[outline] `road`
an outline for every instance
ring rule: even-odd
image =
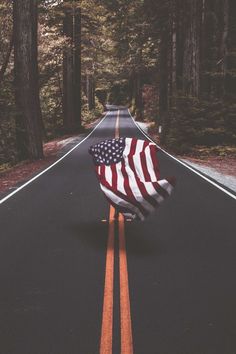
[[[235,200],[231,197],[162,152],[158,152],[162,177],[173,175],[177,177],[177,186],[172,196],[162,204],[159,210],[145,222],[132,222],[114,221],[108,204],[101,193],[88,150],[89,146],[104,139],[114,137],[117,128],[120,136],[144,138],[125,109],[121,110],[117,121],[118,111],[111,111],[89,137],[57,164],[0,205],[1,234],[0,241],[0,354],[111,354],[111,345],[113,354],[171,354],[236,354],[236,286],[235,275],[236,263]],[[121,273],[123,280],[119,280],[119,255],[125,256]],[[103,338],[110,331],[101,331],[105,321],[111,332],[111,338]],[[126,243],[122,251],[117,248],[122,236]],[[113,237],[114,245],[107,246],[108,236]],[[113,301],[113,305],[107,308],[103,305],[106,300]],[[110,269],[107,260],[112,262],[113,256],[115,261]],[[111,328],[108,318],[113,319]],[[121,281],[125,288],[121,291]],[[104,283],[106,274],[108,282]],[[125,276],[127,270],[128,282]]]

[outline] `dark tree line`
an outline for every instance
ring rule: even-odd
[[[102,76],[103,67],[101,63],[106,49],[102,47],[105,41],[103,24],[104,18],[104,7],[93,0],[89,1],[81,0],[2,0],[0,7],[0,119],[0,162],[15,162],[26,159],[39,159],[43,157],[43,141],[56,136],[71,133],[78,133],[82,128],[82,115],[84,121],[89,121],[101,115],[105,102],[106,94],[103,85],[100,89],[101,104],[95,97],[95,86],[96,78]]]
[[[20,160],[25,158],[37,159],[43,157],[42,136],[44,130],[40,105],[39,92],[38,51],[38,0],[13,0],[13,7],[14,68],[15,76],[15,99],[17,115],[16,116],[16,134],[17,148]],[[64,8],[63,28],[63,32],[66,37],[70,39],[71,43],[64,51],[63,70],[63,120],[65,132],[75,132],[79,130],[81,126],[81,25],[81,10],[75,2],[64,1],[65,5],[67,2],[69,6]]]
[[[184,149],[192,143],[206,144],[227,143],[235,142],[235,87],[236,82],[235,75],[236,63],[235,48],[235,2],[231,0],[175,0],[163,2],[162,5],[151,0],[146,0],[146,5],[151,16],[152,25],[156,28],[159,33],[159,122],[164,128],[162,136],[162,142],[168,144],[173,142],[173,146],[180,144]],[[154,6],[157,11],[152,11]]]
[[[185,152],[194,145],[200,145],[235,144],[236,86],[236,51],[235,0],[103,0],[99,2],[95,0],[9,0],[2,0],[0,7],[0,135],[0,161],[4,162],[43,158],[43,141],[62,134],[78,132],[82,128],[84,121],[90,121],[98,117],[107,102],[128,105],[135,114],[138,119],[154,120],[158,126],[162,126],[161,142],[176,151]]]
[[[232,0],[172,0],[160,1],[156,0],[132,1],[121,0],[111,1],[104,1],[110,14],[113,31],[112,37],[116,44],[114,53],[119,63],[121,80],[126,78],[127,82],[126,91],[137,117],[141,120],[147,114],[143,97],[146,96],[145,90],[147,86],[156,87],[159,98],[152,116],[162,128],[161,141],[172,149],[185,152],[194,144],[205,145],[234,144],[236,140],[235,129],[235,115],[236,111],[235,102],[236,37],[235,32],[235,11],[236,3]]]
[[[55,112],[56,108],[57,102],[62,117],[62,107],[64,112],[63,119],[60,125],[64,132],[74,132],[79,130],[81,126],[81,26],[80,2],[75,1],[41,1],[27,0],[11,1],[3,0],[0,5],[0,30],[1,34],[0,45],[0,141],[0,162],[15,162],[29,158],[38,159],[43,157],[43,139],[47,138],[48,132],[48,126],[52,130],[53,123],[45,124],[45,113],[50,110],[51,103]],[[42,88],[48,84],[48,91],[55,92],[55,97],[46,94],[44,100]],[[65,22],[69,18],[73,26],[71,34],[66,28]],[[68,52],[71,52],[71,58],[72,66],[67,65],[66,59]],[[65,74],[70,71],[71,83],[68,82],[69,74],[62,75],[63,70]],[[71,102],[71,95],[69,90],[73,90],[73,97]],[[46,38],[52,37],[52,43]],[[49,53],[52,48],[55,53]],[[64,53],[64,63],[61,61]],[[48,43],[51,48],[47,48]]]

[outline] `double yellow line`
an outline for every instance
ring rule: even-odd
[[[117,220],[118,224],[119,244],[119,273],[120,295],[120,323],[121,345],[121,354],[133,354],[132,328],[130,306],[129,289],[128,278],[127,261],[125,235],[125,223],[123,215],[119,213],[117,217],[114,207],[110,205],[109,222],[108,237],[106,259],[106,261],[104,295],[103,305],[102,324],[100,346],[100,354],[112,354],[113,334],[113,310],[114,288],[114,253],[115,239],[115,221]],[[118,112],[115,129],[115,137],[119,138],[119,128],[120,110]]]

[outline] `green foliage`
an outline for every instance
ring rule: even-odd
[[[16,160],[15,139],[15,124],[14,119],[6,119],[6,117],[2,118],[1,117],[0,126],[0,132],[1,130],[0,139],[0,164],[2,164],[6,162],[9,162],[14,163]]]
[[[146,121],[157,121],[158,113],[158,93],[157,86],[151,85],[144,85],[143,92],[144,115]]]
[[[101,103],[103,107],[104,107],[107,101],[107,89],[101,88],[96,88],[95,93],[96,96],[99,102],[100,103]]]
[[[100,118],[104,110],[104,109],[103,105],[99,102],[97,98],[95,98],[95,109],[91,110],[88,109],[88,105],[86,96],[83,96],[82,99],[82,120],[83,126],[88,126],[86,125],[90,124],[97,119]]]
[[[47,85],[43,86],[40,93],[41,103],[41,107],[44,125],[46,135],[45,138],[46,140],[50,140],[50,139],[58,136],[63,133],[62,126],[63,126],[62,113],[62,101],[61,92],[57,85],[56,85],[52,78],[51,80],[48,80]]]
[[[197,156],[204,159],[204,158],[208,158],[210,156],[218,156],[223,158],[226,157],[235,157],[236,155],[236,146],[218,145],[212,146],[214,147],[210,147],[198,145],[194,147],[193,146],[191,153],[195,156]]]
[[[10,61],[4,76],[3,81],[0,85],[0,165],[6,161],[15,161],[16,157],[15,144],[15,133],[14,110],[14,89],[12,84],[13,82],[13,56],[11,56]],[[0,6],[0,70],[2,66],[6,56],[7,51],[8,51],[12,34],[12,3],[6,0],[2,0]]]
[[[0,151],[0,164],[11,161],[13,164],[16,160],[16,154],[17,156],[15,145],[16,141],[15,140],[15,116],[14,99],[12,85],[10,80],[12,79],[12,75],[9,73],[5,78],[4,84],[2,89],[0,92]]]
[[[185,97],[179,97],[176,101],[176,106],[171,109],[169,113],[169,125],[164,132],[166,146],[178,153],[188,153],[195,145],[202,145],[210,147],[226,144],[231,145],[236,144],[236,121],[235,110],[236,106],[234,102],[216,101],[212,102],[208,101],[201,101],[195,98]]]
[[[115,81],[111,88],[108,97],[108,101],[110,104],[121,105],[126,105],[128,102],[129,93],[128,88],[128,81],[126,80]]]
[[[66,38],[60,33],[58,25],[53,21],[56,9],[53,8],[45,14],[42,10],[39,19],[40,23],[39,28],[39,46],[38,50],[40,91],[40,100],[45,133],[45,141],[55,137],[56,137],[62,133],[62,84],[63,52],[70,44],[67,38]]]

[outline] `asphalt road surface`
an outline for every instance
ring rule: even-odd
[[[177,185],[172,196],[164,202],[156,213],[144,222],[127,222],[122,226],[122,221],[113,221],[107,202],[101,192],[95,175],[92,161],[88,153],[89,146],[104,139],[114,137],[118,128],[120,136],[145,138],[136,126],[126,110],[119,110],[119,120],[117,120],[118,111],[109,112],[106,117],[90,136],[61,161],[45,173],[0,205],[0,354],[119,354],[236,354],[236,264],[235,199],[231,197],[162,152],[158,152],[162,177],[174,175],[177,179]],[[122,232],[126,242],[125,257],[121,274],[125,276],[127,260],[129,285],[124,278],[124,288],[121,292],[119,277],[119,237]],[[104,320],[109,328],[109,317],[113,324],[111,337],[101,348],[103,339],[102,326]],[[113,248],[114,267],[110,268],[106,261]],[[105,283],[105,273],[114,280],[112,289]],[[114,245],[107,246],[108,235],[114,233]],[[107,310],[104,306],[105,296],[114,302]],[[120,303],[122,295],[125,304],[126,308]]]

